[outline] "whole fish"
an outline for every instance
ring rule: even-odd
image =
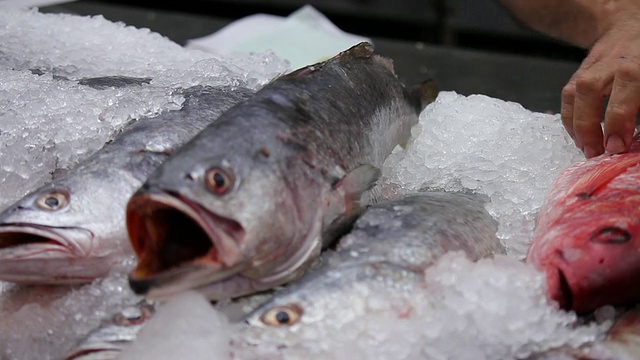
[[[357,220],[352,231],[339,240],[336,251],[323,257],[323,262],[316,268],[274,295],[272,299],[259,307],[247,317],[246,322],[257,329],[323,322],[339,328],[341,323],[353,318],[359,303],[364,302],[350,289],[367,288],[364,298],[382,289],[394,289],[393,294],[399,294],[408,289],[424,286],[424,271],[448,251],[463,251],[471,261],[506,252],[496,235],[497,223],[486,211],[482,201],[473,195],[442,192],[427,192],[373,205]],[[406,309],[400,308],[398,316],[402,316]]]
[[[636,135],[630,152],[616,155],[603,155],[573,164],[563,171],[554,181],[539,212],[533,237],[527,255],[527,261],[543,271],[547,280],[548,296],[559,303],[562,308],[585,313],[607,304],[614,305],[630,304],[640,301],[640,186],[640,138]]]
[[[181,110],[166,112],[154,117],[142,118],[129,126],[113,140],[87,159],[40,188],[27,195],[0,213],[0,280],[23,283],[82,283],[104,276],[115,262],[133,254],[126,232],[125,221],[125,206],[129,198],[153,170],[180,146],[217,118],[222,112],[251,95],[252,91],[242,88],[197,86],[182,91],[185,101]],[[114,82],[108,78],[83,81],[88,86],[126,86],[136,83],[120,78]]]
[[[167,298],[187,289],[196,289],[211,299],[234,297],[267,289],[297,278],[319,254],[321,250],[349,226],[361,208],[374,200],[370,190],[376,185],[383,162],[396,145],[406,143],[421,111],[437,95],[432,83],[427,82],[410,93],[394,74],[391,61],[374,54],[371,44],[361,43],[324,62],[303,68],[277,79],[264,87],[248,100],[230,109],[214,124],[206,128],[157,170],[130,200],[127,207],[127,227],[131,242],[138,258],[137,268],[129,275],[133,291],[154,299]]]

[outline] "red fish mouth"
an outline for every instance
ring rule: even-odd
[[[556,269],[557,273],[557,284],[555,289],[550,289],[552,295],[551,298],[558,302],[561,308],[565,310],[569,310],[573,309],[573,293],[570,286],[568,281],[563,271],[559,269]]]
[[[127,206],[127,227],[131,243],[138,258],[138,264],[129,277],[131,288],[137,293],[148,297],[159,298],[216,281],[237,273],[244,266],[239,241],[244,238],[244,230],[240,224],[234,220],[220,216],[204,209],[194,202],[179,195],[166,193],[145,193],[132,196]]]

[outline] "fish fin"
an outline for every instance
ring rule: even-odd
[[[337,58],[347,56],[354,58],[369,58],[373,56],[374,50],[374,45],[369,42],[363,41],[342,52],[336,56]]]
[[[381,176],[380,168],[367,164],[356,167],[334,184],[334,189],[343,192],[345,200],[345,215],[349,214],[360,207],[360,203],[363,193],[371,189],[376,185],[378,180]]]
[[[590,196],[603,186],[606,185],[629,168],[640,164],[640,158],[637,156],[614,155],[624,157],[623,159],[619,159],[605,163],[600,166],[594,171],[579,178],[575,184],[570,189],[567,193],[586,197]]]
[[[434,79],[430,78],[415,86],[410,90],[410,94],[409,98],[414,102],[414,105],[422,111],[428,105],[434,101],[437,97],[439,93],[439,87]]]
[[[366,42],[362,42],[324,61],[302,67],[289,73],[279,77],[280,80],[294,79],[306,76],[318,70],[329,62],[340,59],[344,57],[357,58],[370,58],[373,54],[373,44]],[[389,62],[392,60],[382,59]],[[393,72],[393,67],[391,64],[391,69]]]

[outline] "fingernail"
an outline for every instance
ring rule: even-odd
[[[605,148],[606,148],[606,152],[612,154],[617,154],[622,152],[626,149],[624,141],[618,136],[616,135],[612,135],[608,137]]]
[[[595,156],[599,154],[591,147],[587,146],[585,146],[583,150],[584,155],[585,153],[586,158],[590,158]]]

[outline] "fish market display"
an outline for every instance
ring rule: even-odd
[[[0,213],[0,280],[24,283],[82,283],[106,275],[115,262],[133,254],[127,238],[125,223],[125,206],[130,196],[163,161],[180,146],[217,118],[224,111],[241,100],[246,99],[252,92],[244,88],[196,86],[181,91],[185,102],[181,110],[164,112],[158,116],[140,119],[128,127],[113,140],[85,161],[68,171],[57,175],[51,182],[32,192]],[[132,84],[130,80],[119,77],[88,79],[83,82],[89,86],[110,86]]]
[[[534,234],[526,260],[533,264],[546,274],[549,297],[557,301],[562,308],[574,310],[579,313],[589,312],[603,305],[618,305],[634,303],[640,301],[640,288],[638,278],[640,273],[640,187],[640,137],[636,136],[630,153],[598,156],[573,165],[564,170],[553,183],[540,210]]]
[[[299,69],[268,84],[247,101],[229,110],[214,124],[205,129],[153,173],[142,187],[130,200],[127,207],[127,229],[139,262],[129,278],[133,290],[152,299],[165,299],[187,289],[195,289],[212,299],[233,297],[271,288],[297,278],[327,245],[351,223],[362,207],[376,198],[373,189],[378,181],[381,166],[394,147],[407,141],[422,109],[437,93],[432,83],[427,82],[409,92],[393,73],[390,60],[374,55],[371,44],[361,43],[325,62]]]
[[[442,192],[427,192],[373,205],[356,222],[352,231],[340,240],[334,253],[324,256],[322,264],[280,292],[274,295],[273,299],[261,306],[246,319],[250,325],[263,328],[289,326],[295,331],[294,327],[301,327],[320,322],[339,328],[350,321],[360,313],[377,310],[365,308],[366,293],[375,293],[383,289],[392,289],[396,293],[396,311],[398,318],[409,317],[412,310],[411,295],[413,290],[425,288],[424,271],[446,252],[461,251],[472,261],[505,252],[496,235],[497,223],[486,211],[477,196]],[[286,346],[287,340],[295,341],[295,335],[280,337]],[[364,289],[362,298],[355,296],[359,288]]]

